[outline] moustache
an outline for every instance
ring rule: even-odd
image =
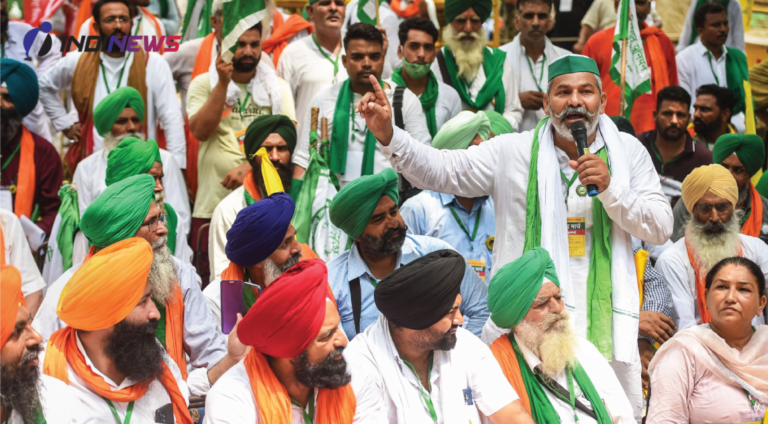
[[[703,230],[706,232],[720,232],[724,231],[726,227],[724,223],[722,222],[708,222],[708,223],[702,226]]]
[[[402,226],[404,227],[399,227],[387,230],[382,236],[381,239],[384,240],[390,240],[394,238],[400,238],[405,237],[407,231],[407,227]]]
[[[27,366],[30,362],[38,358],[39,354],[42,349],[42,345],[39,344],[26,348],[26,352],[24,354],[21,359],[20,366],[23,367]]]
[[[569,106],[562,110],[559,114],[555,114],[555,118],[561,119],[566,116],[572,114],[580,114],[588,118],[592,118],[596,116],[598,112],[590,112],[586,107],[580,106],[577,107]]]

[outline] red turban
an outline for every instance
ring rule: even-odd
[[[19,306],[27,306],[21,288],[21,275],[17,268],[11,265],[1,265],[0,271],[0,349],[4,346],[9,337],[13,334],[17,319]]]
[[[245,344],[251,346],[257,351],[270,356],[280,358],[292,358],[304,352],[320,331],[325,318],[327,298],[333,300],[328,288],[326,263],[319,259],[298,262],[266,288],[261,294],[239,325],[237,330],[239,339]]]

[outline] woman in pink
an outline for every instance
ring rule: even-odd
[[[765,278],[760,268],[752,261],[739,257],[723,259],[713,267],[706,277],[705,302],[711,317],[710,323],[697,326],[679,332],[659,349],[649,366],[651,394],[647,423],[741,424],[762,420],[768,402],[768,326],[752,327],[751,320],[766,307]]]

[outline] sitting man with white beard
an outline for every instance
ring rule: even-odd
[[[736,181],[730,172],[724,167],[718,164],[698,167],[686,177],[682,185],[682,199],[686,208],[691,215],[685,226],[685,235],[659,257],[655,268],[662,274],[670,288],[673,304],[672,317],[679,331],[693,326],[710,322],[710,315],[706,307],[705,294],[706,276],[711,267],[723,259],[735,256],[740,256],[751,260],[759,266],[768,278],[768,246],[759,238],[740,234],[741,229],[740,222],[744,215],[742,211],[736,209],[739,193]],[[753,319],[753,325],[758,326],[766,323],[764,313]]]
[[[501,267],[491,280],[489,287],[489,307],[492,313],[490,320],[500,327],[512,330],[498,337],[490,347],[502,370],[536,423],[635,423],[633,409],[613,370],[607,361],[586,338],[578,337],[569,321],[570,317],[565,307],[554,263],[545,249],[535,247],[516,260]]]
[[[520,129],[523,112],[511,65],[505,52],[496,48],[486,47],[488,36],[483,24],[491,16],[492,0],[445,0],[445,16],[448,24],[443,31],[443,38],[445,45],[437,54],[437,59],[433,63],[431,68],[438,80],[453,87],[460,95],[462,102],[462,110],[494,110],[504,116],[516,130]]]

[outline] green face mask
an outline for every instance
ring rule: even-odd
[[[428,74],[430,70],[431,64],[422,64],[410,63],[403,58],[403,68],[408,75],[412,78],[417,80],[422,78]]]

